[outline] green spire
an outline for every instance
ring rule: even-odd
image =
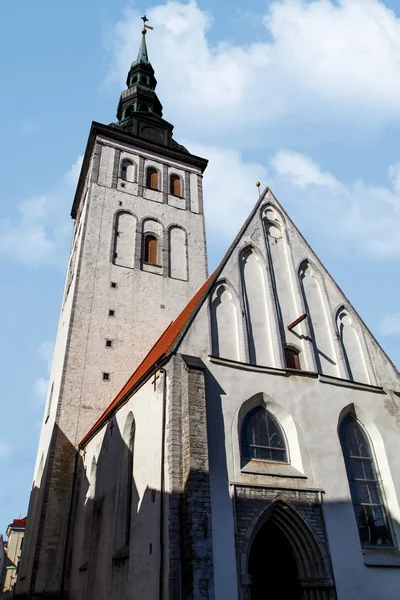
[[[146,36],[146,29],[142,29],[142,40],[139,49],[138,53],[137,58],[132,65],[145,64],[150,64],[150,62],[148,58],[147,48],[145,34]]]

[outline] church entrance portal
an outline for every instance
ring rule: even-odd
[[[261,527],[256,536],[251,547],[248,566],[251,579],[250,600],[274,600],[280,598],[286,600],[301,600],[300,588],[297,583],[298,574],[294,555],[291,545],[286,536],[278,526],[269,520]]]

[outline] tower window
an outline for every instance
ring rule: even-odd
[[[157,259],[158,251],[158,243],[157,238],[153,235],[146,235],[145,239],[144,248],[144,262],[150,264],[157,265],[158,263]]]
[[[378,478],[371,446],[366,434],[355,417],[349,414],[342,420],[339,430],[339,435],[343,453],[353,506],[358,527],[360,539],[362,546],[392,546],[392,541],[381,491],[382,483]]]
[[[133,105],[131,105],[127,107],[125,111],[124,118],[129,118],[133,115],[132,114],[134,108]]]
[[[117,283],[115,282],[111,282],[111,288],[117,288]]]
[[[106,346],[107,348],[111,348],[112,346],[112,340],[106,340]]]
[[[179,176],[177,175],[171,175],[170,180],[170,194],[176,196],[181,197],[182,195],[181,184],[181,180]]]
[[[115,316],[115,311],[111,309],[109,309],[108,314],[110,316]]]
[[[300,364],[299,353],[298,351],[292,348],[285,347],[284,352],[285,352],[285,356],[286,368],[291,369],[301,370]]]
[[[278,423],[271,413],[261,406],[256,406],[248,412],[244,419],[241,434],[241,453],[243,461],[255,460],[259,460],[281,462],[287,462],[287,456],[285,440],[283,433]]]
[[[155,190],[159,190],[158,171],[154,168],[150,167],[147,169],[146,178],[146,187]]]
[[[133,182],[135,181],[135,166],[133,162],[132,161],[128,159],[124,159],[121,164],[121,177],[124,181]]]
[[[105,372],[103,372],[103,381],[109,381],[110,379],[110,374]]]

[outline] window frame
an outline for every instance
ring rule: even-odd
[[[132,159],[125,157],[121,159],[119,176],[121,180],[127,183],[135,183],[136,181],[136,165],[135,163]],[[132,165],[133,171],[133,177],[132,179],[128,179],[127,172],[128,174],[128,167]]]
[[[300,353],[301,351],[296,348],[292,346],[285,346],[284,348],[285,362],[285,368],[294,370],[301,371]],[[289,366],[288,356],[289,356],[294,359],[293,364],[296,366]]]
[[[365,549],[387,548],[394,549],[395,545],[390,516],[385,500],[384,490],[372,444],[367,432],[362,425],[357,416],[351,413],[346,414],[339,425],[338,434],[345,466],[348,485],[361,547]],[[381,511],[388,543],[368,543],[363,540],[363,534],[368,530],[369,539],[380,536],[376,530],[380,525],[373,524],[375,532],[371,534],[371,524],[368,519],[374,518],[373,510]],[[351,454],[348,431],[351,420],[355,426],[353,431],[358,432],[361,439],[361,444],[357,438],[352,441],[360,447],[365,445],[365,455],[359,455]],[[371,477],[357,477],[353,466],[354,460],[360,464],[365,475],[369,470]],[[369,495],[370,502],[363,501],[362,494],[363,485],[366,485],[364,493]],[[367,520],[363,530],[361,522],[362,517]],[[371,502],[374,495],[378,502]],[[368,463],[370,468],[363,466]],[[363,509],[368,506],[368,510]]]
[[[155,191],[160,191],[160,189],[161,179],[159,170],[155,167],[150,165],[146,169],[146,188]],[[156,175],[157,177],[157,187],[153,187],[151,184],[151,179],[152,175]]]
[[[282,427],[275,415],[264,406],[260,405],[256,405],[249,409],[244,416],[240,428],[240,449],[241,467],[253,462],[262,463],[269,463],[286,465],[290,464],[288,446],[286,436]],[[266,424],[271,423],[275,430],[271,435],[271,439],[277,433],[280,435],[283,447],[268,445],[253,444],[249,442],[249,431],[250,423],[257,413],[260,414],[262,410],[267,416]],[[252,456],[250,448],[257,448],[259,453],[261,449],[267,450],[269,452],[282,452],[282,459],[278,459],[263,457]],[[270,433],[267,426],[268,443],[270,441]]]
[[[179,198],[183,198],[183,183],[182,178],[179,174],[175,173],[171,173],[169,179],[169,194],[175,197]],[[176,194],[174,188],[174,184],[175,182],[179,182],[179,194]]]
[[[151,232],[147,232],[144,234],[143,251],[143,263],[149,265],[160,266],[158,261],[159,253],[159,238],[155,233]],[[147,246],[149,240],[156,242],[155,256],[156,262],[149,261],[150,257],[151,250]]]

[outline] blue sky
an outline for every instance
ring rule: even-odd
[[[2,93],[0,97],[2,120],[2,158],[0,236],[0,261],[3,283],[0,304],[2,319],[2,424],[0,438],[0,533],[12,519],[26,514],[68,256],[72,222],[69,215],[76,178],[92,120],[112,123],[130,62],[135,58],[140,36],[140,15],[146,12],[155,28],[148,36],[149,55],[155,69],[165,118],[175,124],[175,138],[194,152],[211,159],[204,181],[210,268],[217,263],[256,200],[255,181],[269,185],[393,361],[400,366],[399,252],[400,248],[400,1],[334,0],[230,0],[136,4],[118,0],[71,0],[67,3],[24,2],[6,4],[0,24]]]

